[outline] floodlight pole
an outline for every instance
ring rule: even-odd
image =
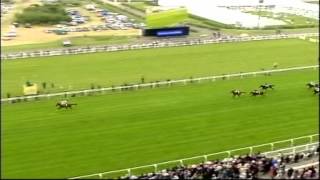
[[[261,12],[261,5],[259,5],[263,3],[263,0],[259,0],[258,11],[258,25],[257,25],[259,29],[260,27],[260,18],[261,14],[260,16]]]

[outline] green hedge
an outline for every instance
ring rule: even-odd
[[[57,3],[63,6],[72,6],[76,7],[77,6],[81,6],[84,1],[82,0],[59,0]]]
[[[214,21],[204,18],[194,15],[189,15],[190,18],[193,19],[200,21],[205,24],[210,26],[214,26],[216,28],[232,29],[236,29],[239,28],[232,25],[229,25],[221,23]]]
[[[106,9],[116,13],[122,14],[128,16],[130,18],[136,19],[136,20],[140,22],[144,22],[145,21],[144,17],[138,15],[125,10],[125,9],[120,8],[110,4],[101,2],[101,0],[90,0],[93,2],[99,5],[100,8],[106,8]]]
[[[268,26],[261,29],[293,29],[308,28],[313,28],[318,26],[316,25],[280,25],[276,26]]]
[[[217,31],[221,30],[220,29],[220,28],[209,26],[201,24],[199,24],[192,22],[187,22],[187,24],[193,26],[201,28],[204,28]]]
[[[204,25],[193,23],[189,23],[189,24],[200,27],[208,28],[210,25],[212,29],[233,29],[252,30],[257,30],[259,29],[264,30],[283,29],[290,29],[309,28],[313,28],[318,26],[316,25],[281,25],[269,26],[261,28],[251,28],[237,27],[233,25],[229,25],[221,23],[197,16],[193,15],[189,15],[190,18],[196,20],[201,21]],[[207,25],[208,25],[208,26],[204,26]]]
[[[137,7],[129,3],[123,3],[122,5],[135,10],[139,11],[143,13],[145,13],[145,10]]]
[[[70,21],[71,19],[63,7],[55,4],[45,4],[43,5],[33,5],[29,7],[24,9],[22,13],[15,14],[15,21],[19,23],[41,24],[57,24],[62,21]]]

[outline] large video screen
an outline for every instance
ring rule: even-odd
[[[182,36],[189,35],[189,27],[171,27],[169,28],[160,28],[146,29],[143,31],[143,35],[146,36],[166,37],[171,36]]]

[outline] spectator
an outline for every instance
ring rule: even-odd
[[[272,158],[267,157],[260,154],[255,155],[251,156],[248,155],[244,156],[227,158],[221,161],[208,161],[197,165],[183,166],[177,166],[171,169],[166,169],[159,172],[146,174],[142,175],[138,177],[137,176],[121,177],[121,179],[257,179],[261,178],[284,179],[317,179],[319,176],[319,169],[312,166],[308,168],[297,170],[290,168],[286,171],[286,166],[291,163],[295,163],[299,162],[303,159],[309,158],[303,153],[298,153],[293,156],[288,154],[287,156],[281,155],[280,157]],[[306,153],[312,153],[312,151]]]

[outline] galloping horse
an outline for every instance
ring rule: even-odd
[[[264,90],[269,89],[267,88],[273,89],[274,85],[273,84],[269,84],[265,83],[264,85],[260,85],[260,89],[261,88]]]
[[[266,93],[263,91],[258,90],[254,90],[250,92],[252,96],[264,95]]]
[[[314,94],[319,94],[319,90],[320,91],[319,87],[315,87],[314,90]]]
[[[310,82],[305,85],[308,86],[309,89],[315,87],[319,87],[319,83]]]
[[[76,104],[69,103],[66,101],[61,101],[56,103],[56,108],[58,105],[58,109],[64,108],[68,109],[69,107],[71,110],[73,105],[78,105]]]
[[[247,92],[242,92],[242,91],[235,89],[237,90],[232,90],[231,92],[233,95],[233,97],[237,96],[241,96],[243,94]]]

